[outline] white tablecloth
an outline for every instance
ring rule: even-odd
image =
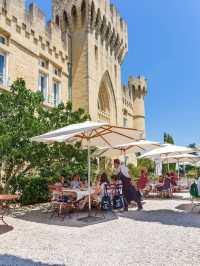
[[[63,192],[65,195],[72,193],[75,193],[77,198],[75,199],[78,201],[85,197],[86,196],[90,195],[89,194],[88,190],[84,190],[74,189],[65,188],[64,187]],[[91,192],[92,194],[92,189]]]

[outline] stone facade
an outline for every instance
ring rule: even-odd
[[[26,11],[24,0],[0,0],[0,89],[8,89],[8,85],[14,81],[17,77],[23,77],[26,81],[28,87],[35,91],[39,89],[43,92],[45,100],[44,104],[50,107],[57,104],[61,101],[65,102],[71,100],[75,109],[81,107],[90,113],[92,120],[97,121],[105,121],[116,125],[129,127],[145,131],[145,121],[144,100],[147,90],[147,83],[144,77],[129,77],[128,86],[122,86],[121,75],[121,66],[128,51],[128,34],[127,25],[122,18],[114,6],[110,4],[110,0],[52,0],[52,20],[46,26],[44,13],[37,7],[33,3]],[[3,61],[5,65],[3,71],[1,66]]]

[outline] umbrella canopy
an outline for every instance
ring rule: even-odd
[[[143,155],[140,156],[140,158],[155,158],[162,157],[163,159],[166,158],[166,160],[169,156],[183,154],[187,153],[191,153],[195,152],[195,150],[191,148],[169,144],[170,145],[164,145],[163,147],[156,149],[153,150],[143,154]]]
[[[155,149],[161,146],[158,142],[156,142],[145,140],[140,140],[138,141],[131,142],[124,144],[115,146],[111,149],[110,147],[105,147],[98,150],[97,156],[108,157],[116,156],[133,154],[135,153],[142,152]]]
[[[122,144],[143,138],[143,133],[144,132],[132,129],[114,126],[105,123],[101,123],[89,121],[81,123],[70,125],[50,132],[39,136],[34,137],[30,140],[37,142],[47,143],[51,144],[55,142],[60,142],[73,143],[77,141],[80,141],[83,147],[87,145],[88,151],[88,181],[89,203],[89,213],[90,215],[91,207],[91,161],[90,148],[91,146],[100,147],[110,146],[110,147],[114,146],[118,144]]]
[[[46,143],[63,142],[72,142],[81,141],[83,146],[88,146],[88,141],[90,142],[90,146],[99,147],[111,147],[133,141],[138,140],[143,138],[143,132],[133,129],[114,126],[108,125],[110,124],[89,121],[81,123],[70,125],[50,132],[39,136],[33,137],[31,140],[33,141]]]
[[[198,162],[200,160],[200,156],[192,154],[178,154],[180,155],[176,155],[168,156],[167,159],[169,163],[173,163],[180,162],[178,163],[193,162]],[[166,156],[164,159],[163,157],[163,160],[166,160]],[[162,159],[162,157],[160,158]]]

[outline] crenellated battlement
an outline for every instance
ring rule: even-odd
[[[40,45],[43,51],[54,57],[57,59],[59,58],[63,63],[68,55],[68,51],[67,38],[62,38],[62,34],[61,30],[55,23],[51,21],[46,25],[46,18],[44,14],[35,4],[31,4],[27,11],[25,8],[25,4],[24,0],[0,0],[0,17],[3,23],[3,18],[6,26],[7,26],[8,32],[10,32],[9,27],[15,28],[17,33],[20,34],[30,41],[32,40],[32,45],[35,46]]]
[[[144,97],[147,93],[147,81],[143,76],[140,76],[136,77],[129,77],[128,86],[133,91],[133,95],[135,95],[135,97],[142,96]]]
[[[105,43],[107,49],[109,48],[112,54],[113,52],[115,56],[118,59],[120,64],[122,63],[125,56],[128,51],[128,34],[127,25],[125,21],[121,18],[119,13],[115,7],[107,0],[53,0],[53,21],[64,31],[68,30],[70,32],[80,31],[83,27],[89,32],[95,34],[96,39],[101,38],[102,44]]]
[[[41,9],[33,3],[27,8],[25,8],[25,0],[0,0],[0,48],[3,58],[3,71],[1,65],[1,69],[0,89],[8,84],[7,80],[13,81],[20,77],[25,79],[29,87],[35,91],[40,90],[43,94],[46,105],[50,100],[54,106],[61,100],[65,102],[68,100],[72,101],[74,110],[81,108],[88,112],[94,121],[105,121],[115,125],[132,127],[141,130],[145,131],[145,118],[144,97],[147,92],[147,82],[145,78],[141,76],[137,77],[129,77],[128,86],[121,86],[121,65],[128,51],[128,29],[127,24],[123,19],[115,6],[111,4],[111,0],[52,0],[52,18],[47,24],[45,15]]]

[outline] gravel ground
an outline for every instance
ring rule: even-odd
[[[0,226],[0,265],[8,266],[15,265],[21,266],[46,265],[94,266],[143,265],[171,265],[200,265],[200,214],[188,212],[190,208],[189,201],[183,200],[147,200],[144,206],[144,211],[138,212],[134,209],[124,213],[112,214],[106,215],[106,219],[89,225],[76,220],[78,215],[73,216],[73,218],[66,217],[63,222],[58,218],[49,219],[49,213],[45,213],[41,206],[30,209],[26,209],[20,212],[16,213],[14,217],[7,217],[6,220],[11,227]]]

